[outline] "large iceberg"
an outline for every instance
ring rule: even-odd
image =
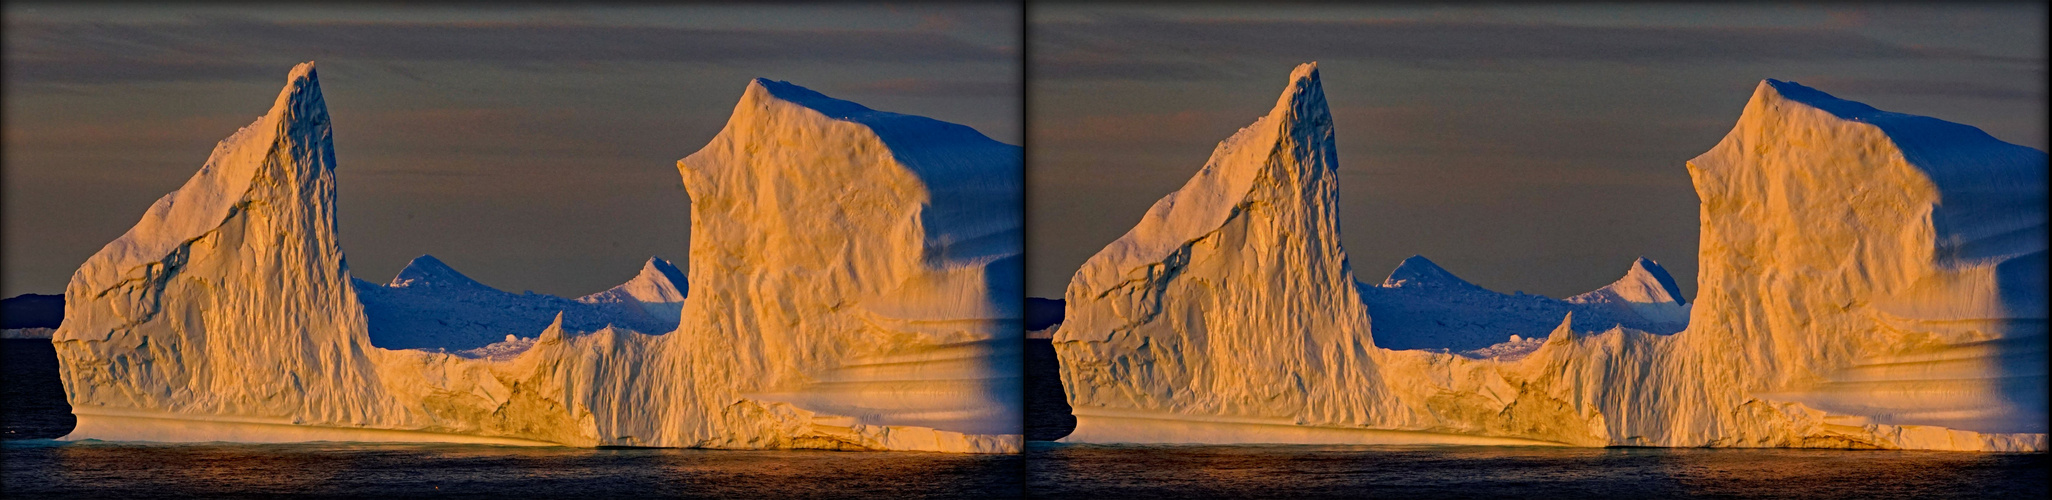
[[[1635,261],[1624,277],[1602,288],[1563,299],[1521,293],[1503,294],[1469,283],[1420,255],[1407,258],[1380,285],[1359,284],[1359,291],[1367,304],[1376,346],[1393,349],[1435,349],[1465,353],[1475,357],[1498,357],[1528,351],[1572,313],[1575,331],[1600,331],[1619,326],[1663,334],[1679,332],[1687,325],[1688,308],[1672,278],[1657,263],[1643,257]]]
[[[667,262],[651,261],[640,279],[580,300],[508,298],[425,257],[388,286],[352,280],[336,235],[334,158],[326,109],[312,65],[296,66],[270,112],[224,141],[191,181],[154,204],[136,226],[86,261],[66,289],[66,320],[54,340],[78,426],[66,439],[174,441],[435,441],[562,445],[1011,452],[1020,449],[1020,151],[959,125],[871,110],[781,82],[757,80],[748,85],[728,124],[708,146],[677,163],[693,202],[688,297]],[[405,313],[408,294],[431,307],[504,304],[559,308],[546,324],[508,333],[498,326],[450,329],[425,339],[407,329],[413,318],[366,310],[389,306]],[[480,332],[526,340],[519,348],[472,355],[445,351],[495,339]],[[578,306],[607,325],[588,332],[577,327]]]
[[[1692,304],[1643,264],[1619,283],[1565,302],[1667,324],[1686,306],[1687,328],[1667,336],[1625,326],[1580,332],[1572,310],[1526,356],[1478,358],[1437,350],[1378,348],[1370,311],[1339,242],[1332,123],[1314,64],[1299,66],[1273,110],[1220,144],[1195,178],[1154,205],[1132,230],[1087,261],[1067,288],[1065,319],[1054,336],[1066,392],[1079,422],[1069,442],[1238,443],[1421,443],[2041,450],[2046,448],[2045,154],[1999,141],[1969,126],[1878,111],[1787,82],[1762,82],[1735,128],[1715,149],[1687,163],[1702,200],[1701,292]],[[1444,282],[1436,267],[1413,266],[1406,279]]]

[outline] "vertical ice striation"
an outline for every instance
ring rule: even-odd
[[[1365,426],[1394,411],[1370,352],[1369,319],[1338,238],[1336,156],[1331,117],[1314,63],[1298,67],[1272,110],[1218,145],[1204,167],[1184,187],[1154,204],[1134,228],[1089,259],[1069,284],[1064,322],[1053,338],[1061,359],[1064,386],[1081,423],[1070,440],[1122,440],[1133,437],[1089,423],[1095,419],[1146,420],[1189,416],[1276,421],[1305,425]]]
[[[1762,398],[1788,401],[1881,424],[1934,426],[1982,432],[2046,433],[2046,153],[1999,141],[1976,128],[1926,117],[1885,112],[1790,82],[1768,80],[1760,84],[1736,128],[1713,149],[1688,163],[1702,203],[1701,276],[1692,322],[1704,326],[1703,348],[1736,359],[1732,375],[1748,381]]]
[[[1381,286],[1356,285],[1338,242],[1331,126],[1313,65],[1298,67],[1275,110],[1223,143],[1193,180],[1155,205],[1133,230],[1088,261],[1067,289],[1067,317],[1054,338],[1078,427],[1069,442],[1518,443],[1523,444],[2040,450],[2045,449],[2045,154],[1998,141],[1968,126],[1879,111],[1786,82],[1763,82],[1735,129],[1715,149],[1688,163],[1702,203],[1701,293],[1690,304],[1656,264],[1642,259],[1616,284],[1562,302],[1555,328],[1513,356],[1476,359],[1443,351],[1378,349],[1369,332],[1371,312],[1415,292],[1444,297],[1493,295],[1415,257]],[[1667,336],[1625,326],[1590,332],[1577,326],[1606,313],[1630,322],[1670,323],[1685,313],[1687,329]]]
[[[653,258],[634,281],[581,300],[500,292],[464,277],[431,257],[420,258],[388,286],[352,280],[335,234],[334,163],[326,111],[311,62],[296,67],[271,112],[226,140],[187,185],[158,201],[135,227],[84,263],[67,290],[67,320],[55,340],[78,426],[66,439],[177,441],[422,441],[733,448],[799,448],[1007,452],[1019,450],[1019,150],[955,124],[870,110],[779,82],[751,82],[727,129],[709,146],[678,164],[695,201],[689,296],[675,267]],[[387,327],[387,339],[420,340],[424,325],[389,313],[448,307],[474,312],[478,304],[557,311],[470,354],[373,346],[374,321]],[[614,324],[605,308],[630,302],[669,327],[578,326],[580,313]],[[360,292],[382,311],[368,317]]]
[[[758,79],[750,84],[726,127],[706,147],[677,163],[693,202],[690,294],[683,311],[685,350],[711,357],[689,375],[700,384],[734,388],[742,403],[721,399],[707,404],[750,404],[772,413],[787,405],[833,415],[861,425],[922,427],[954,433],[939,439],[961,440],[961,435],[1008,435],[1010,449],[1021,445],[1021,190],[1021,151],[966,127],[927,118],[876,111],[783,82]]]
[[[66,321],[54,338],[69,398],[80,419],[74,436],[121,435],[121,425],[94,416],[132,413],[218,415],[285,421],[302,419],[347,425],[373,422],[391,410],[379,389],[384,383],[369,357],[364,321],[335,232],[334,165],[329,119],[312,63],[295,66],[269,112],[220,143],[195,177],[151,206],[137,225],[88,259],[74,275],[66,291]]]

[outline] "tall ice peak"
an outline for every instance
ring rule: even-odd
[[[107,269],[128,270],[159,260],[179,246],[213,229],[235,212],[234,205],[249,189],[265,157],[275,151],[293,150],[296,145],[316,154],[327,155],[328,115],[312,61],[293,67],[285,85],[266,114],[217,144],[203,167],[178,190],[161,197],[149,208],[140,221],[121,237],[103,247],[93,260],[107,260]],[[332,158],[319,167],[332,168]]]
[[[1236,208],[1245,202],[1265,169],[1274,167],[1281,149],[1302,147],[1304,158],[1303,167],[1313,171],[1302,173],[1316,177],[1330,177],[1336,169],[1336,153],[1332,139],[1332,122],[1314,61],[1297,66],[1272,110],[1217,145],[1204,166],[1178,190],[1157,201],[1139,223],[1085,264],[1104,268],[1106,282],[1090,286],[1106,286],[1125,279],[1117,274],[1140,263],[1156,261],[1190,241],[1212,233],[1233,216]]]
[[[1292,418],[1299,409],[1346,407],[1381,385],[1370,355],[1369,315],[1341,243],[1338,213],[1338,156],[1332,119],[1315,64],[1297,65],[1269,111],[1218,144],[1208,159],[1182,187],[1157,201],[1130,231],[1089,259],[1069,283],[1062,322],[1053,336],[1071,403],[1079,418],[1094,408],[1159,415],[1194,409],[1237,417]],[[1306,382],[1343,380],[1349,391],[1325,391]]]

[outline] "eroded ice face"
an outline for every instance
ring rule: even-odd
[[[721,136],[679,165],[694,202],[690,283],[669,263],[651,259],[637,279],[577,300],[495,291],[426,256],[386,286],[351,279],[336,237],[334,163],[325,105],[311,63],[296,68],[270,113],[229,139],[185,188],[166,197],[132,230],[82,266],[67,291],[68,318],[56,342],[78,427],[67,439],[182,441],[442,441],[531,444],[1012,452],[1020,449],[1018,223],[1019,151],[959,125],[874,111],[779,82],[753,81]]]

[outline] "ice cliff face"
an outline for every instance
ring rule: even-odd
[[[1759,86],[1736,127],[1718,146],[1688,163],[1702,204],[1702,272],[1692,323],[1717,328],[1695,339],[1705,349],[1734,357],[1731,375],[1747,381],[1766,398],[1799,403],[1833,414],[1858,415],[1880,424],[1933,426],[2004,433],[2046,433],[2046,153],[2000,141],[1975,128],[1931,118],[1884,112],[1790,82],[1768,80]]]
[[[1355,285],[1336,232],[1332,130],[1314,65],[1299,66],[1274,111],[1221,144],[1193,180],[1155,205],[1137,227],[1087,262],[1068,287],[1066,318],[1054,339],[1078,426],[1068,442],[1145,442],[1454,443],[2044,450],[2044,153],[1995,141],[1971,127],[1876,111],[1786,83],[1764,82],[1733,132],[1716,149],[1688,163],[1703,201],[1702,276],[1698,302],[1686,305],[1658,267],[1644,260],[1611,286],[1560,303],[1574,307],[1519,357],[1476,359],[1450,353],[1377,348],[1370,332],[1373,290],[1475,290],[1428,262],[1408,263],[1383,286]],[[1689,310],[1688,329],[1668,336],[1618,326],[1599,333],[1577,332],[1577,316],[1612,313],[1648,320],[1671,320],[1679,307]]]
[[[1218,145],[1204,167],[1184,187],[1155,203],[1133,229],[1088,260],[1067,287],[1065,320],[1053,337],[1061,357],[1065,389],[1081,418],[1089,409],[1285,420],[1314,425],[1371,426],[1373,415],[1394,413],[1390,399],[1375,397],[1386,392],[1369,337],[1369,317],[1338,239],[1335,161],[1332,122],[1314,65],[1297,68],[1273,110]],[[1080,426],[1076,436],[1091,436]]]
[[[67,439],[183,441],[426,441],[735,448],[811,448],[1005,452],[1019,449],[1018,335],[1018,150],[949,123],[872,111],[779,82],[752,82],[720,138],[679,164],[695,202],[690,296],[667,263],[652,260],[642,278],[567,306],[633,303],[655,317],[679,301],[675,332],[656,336],[610,326],[587,332],[566,325],[567,310],[525,338],[515,355],[478,357],[376,346],[359,291],[501,295],[427,258],[386,286],[353,282],[335,235],[334,163],[327,114],[312,65],[296,67],[270,113],[223,142],[193,180],[155,204],[138,225],[85,262],[67,289],[67,320],[54,339],[79,427]]]
[[[1021,396],[1021,152],[966,127],[921,117],[876,111],[783,82],[758,79],[751,83],[726,128],[704,148],[677,163],[692,200],[691,296],[684,303],[685,351],[710,357],[690,372],[697,384],[734,388],[735,394],[703,401],[737,419],[754,419],[753,413],[803,408],[865,425],[931,428],[968,435],[1009,437],[975,445],[1006,449],[1020,447]],[[757,409],[734,407],[736,396]]]

